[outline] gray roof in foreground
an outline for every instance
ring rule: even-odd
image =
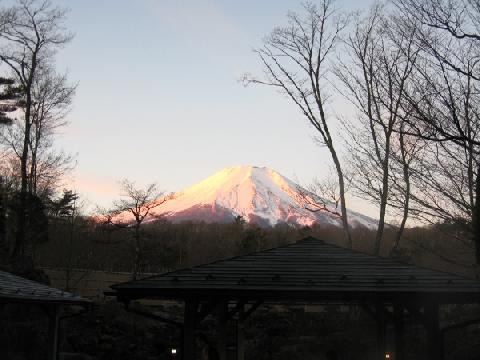
[[[215,296],[294,300],[334,300],[361,301],[381,296],[386,299],[421,299],[427,297],[447,303],[480,301],[480,282],[449,273],[424,268],[335,246],[312,237],[308,237],[293,244],[163,274],[139,280],[113,285],[112,288],[119,297],[136,298],[153,296],[182,299],[191,296]]]
[[[67,292],[30,280],[26,279],[4,271],[0,271],[0,302],[25,302],[48,303],[82,304],[89,304],[91,301],[71,293]]]

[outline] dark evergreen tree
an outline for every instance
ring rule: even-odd
[[[58,218],[66,218],[71,217],[75,210],[75,204],[79,197],[79,195],[71,190],[64,189],[62,196],[56,199],[49,200],[48,207],[48,212],[51,217]]]
[[[16,110],[21,101],[21,88],[15,85],[15,81],[11,78],[0,77],[0,126],[11,124],[12,119],[8,114]],[[6,238],[7,230],[6,225],[7,227],[6,216],[7,200],[8,196],[6,192],[6,186],[3,174],[0,173],[0,260],[8,256],[8,246]]]
[[[0,125],[10,124],[13,121],[9,113],[14,112],[23,103],[22,98],[22,90],[20,86],[16,85],[14,79],[10,78],[0,77]]]

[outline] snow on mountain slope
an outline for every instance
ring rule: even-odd
[[[237,216],[242,216],[245,220],[265,226],[271,226],[282,222],[300,225],[327,224],[341,227],[341,219],[332,203],[323,201],[319,198],[273,170],[264,167],[244,166],[236,166],[222,170],[195,185],[175,194],[173,199],[154,209],[151,215],[161,215],[170,220],[175,222],[187,220],[195,220],[227,222],[232,221]],[[361,225],[371,228],[376,226],[375,220],[354,212],[349,212],[349,220],[352,226]],[[313,213],[307,208],[315,208],[312,204],[326,205],[324,209]]]

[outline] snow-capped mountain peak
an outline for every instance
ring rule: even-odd
[[[154,210],[152,215],[161,215],[172,221],[195,220],[227,222],[232,221],[237,216],[242,216],[245,220],[265,226],[271,226],[281,222],[299,225],[328,224],[341,227],[341,220],[337,210],[331,202],[326,202],[275,171],[265,167],[247,166],[236,166],[224,169],[181,192],[176,193],[173,198]],[[374,220],[360,214],[349,212],[350,222],[353,226],[359,224],[369,227],[375,226]],[[315,209],[322,209],[314,212],[307,209],[316,203]]]

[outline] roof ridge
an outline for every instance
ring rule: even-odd
[[[308,236],[291,243],[286,244],[281,246],[273,247],[259,251],[253,251],[246,254],[234,256],[222,259],[215,260],[207,263],[178,269],[167,272],[154,275],[138,280],[133,280],[112,285],[111,288],[115,289],[119,286],[127,285],[139,281],[154,279],[162,277],[181,275],[186,272],[193,272],[194,269],[204,269],[216,264],[227,262],[241,258],[244,258],[256,255],[269,253],[274,250],[291,248],[310,242],[330,248],[340,250],[348,254],[348,253],[358,255],[367,260],[373,260],[375,261],[382,260],[394,265],[401,265],[418,271],[420,270],[427,271],[430,273],[439,273],[449,277],[453,280],[467,280],[480,283],[478,280],[445,271],[433,269],[426,267],[408,263],[407,262],[394,259],[388,257],[378,256],[366,253],[359,250],[343,247],[336,244],[332,244],[313,236]],[[386,263],[384,267],[389,267]]]
[[[221,262],[232,260],[242,257],[249,256],[255,254],[264,253],[272,250],[284,248],[295,245],[297,243],[308,238],[311,238],[322,242],[324,241],[310,236],[307,237],[299,240],[295,242],[284,245],[261,250],[259,251],[253,251],[246,254],[241,255],[237,255],[230,257],[216,260],[206,263],[189,267],[182,268],[150,276],[140,279],[141,280],[146,280],[161,276],[166,276],[183,271],[190,270],[194,268],[199,268],[204,267],[215,264]],[[130,281],[124,282],[116,284],[110,286],[113,290],[118,285],[122,285],[132,283],[138,280],[132,280]]]
[[[394,263],[408,266],[419,269],[436,272],[438,273],[442,273],[446,275],[454,276],[463,279],[467,279],[473,281],[479,281],[478,279],[474,279],[458,274],[443,270],[439,270],[420,265],[410,263],[397,259],[393,259],[389,257],[379,255],[375,255],[364,252],[357,249],[353,249],[344,247],[336,244],[332,244],[320,239],[310,236],[309,236],[296,242],[302,242],[308,240],[314,240],[321,241],[325,245],[335,248],[337,248],[357,254],[359,254],[370,258],[377,259],[382,259]]]

